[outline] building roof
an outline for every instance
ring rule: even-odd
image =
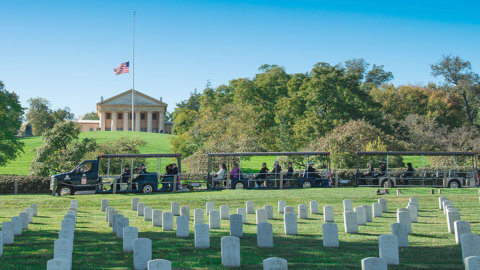
[[[110,98],[109,98],[97,103],[97,105],[109,105],[109,103],[114,104],[113,102],[116,100],[121,100],[126,104],[131,104],[131,89],[128,90],[123,92]],[[156,105],[165,106],[166,108],[167,104],[159,100],[149,96],[136,90],[135,91],[135,104],[139,104],[137,103],[142,99],[146,101],[150,101],[152,103]],[[122,100],[122,96],[123,97],[126,96],[126,99]],[[129,102],[124,102],[127,101]]]

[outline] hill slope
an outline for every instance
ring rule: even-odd
[[[122,137],[137,138],[144,140],[147,144],[140,149],[141,153],[170,153],[170,139],[172,135],[165,134],[138,132],[121,132],[99,131],[94,132],[82,132],[80,135],[80,139],[87,138],[93,138],[98,140],[98,142],[102,143],[116,140]],[[22,140],[25,144],[24,153],[15,160],[10,162],[4,167],[0,167],[0,174],[25,175],[29,175],[30,164],[34,157],[34,148],[39,147],[42,143],[42,138],[39,136],[24,138]]]

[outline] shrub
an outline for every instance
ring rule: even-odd
[[[0,175],[0,194],[14,194],[15,179],[19,180],[18,181],[18,194],[46,194],[51,192],[49,188],[50,182],[50,178],[46,177],[28,176],[10,176]]]

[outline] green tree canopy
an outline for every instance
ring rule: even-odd
[[[18,96],[13,92],[8,92],[5,87],[2,81],[0,81],[0,152],[0,166],[4,166],[8,161],[16,158],[23,150],[24,145],[15,135],[20,128],[22,123],[23,109],[21,106]]]
[[[86,113],[83,117],[83,120],[99,120],[98,114],[94,112],[88,112],[90,113]]]
[[[74,119],[74,114],[70,112],[70,108],[66,107],[62,109],[52,110],[50,107],[50,102],[43,98],[38,97],[36,98],[31,98],[28,100],[29,106],[29,110],[26,116],[28,122],[32,125],[33,133],[35,136],[41,135],[46,131],[52,128],[57,123]]]

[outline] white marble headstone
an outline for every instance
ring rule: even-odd
[[[178,202],[171,202],[171,212],[173,216],[178,216],[180,215],[179,206]]]
[[[313,214],[319,214],[319,206],[318,201],[313,200],[311,201],[310,202],[310,213]]]
[[[278,204],[278,213],[283,214],[284,212],[285,205],[286,206],[287,206],[286,202],[282,200],[279,200],[277,206]]]
[[[233,214],[231,215],[230,216],[230,235],[232,236],[239,237],[243,237],[243,227],[242,216],[238,214]]]
[[[199,224],[203,224],[204,222],[204,210],[199,208],[195,209],[194,210],[194,225]]]
[[[396,223],[392,223],[391,226],[392,234],[396,236],[397,238],[398,246],[401,247],[408,247],[409,245],[407,229],[405,225],[406,224]]]
[[[152,260],[148,261],[148,270],[170,270],[172,269],[172,265],[171,261],[163,259],[154,259],[156,260]]]
[[[324,221],[325,222],[334,222],[334,207],[330,205],[326,205],[323,207]]]
[[[476,234],[468,233],[467,234],[463,234],[461,237],[461,244],[462,258],[464,259],[471,256],[480,256],[480,236]]]
[[[163,214],[162,210],[157,209],[153,209],[155,210],[152,210],[152,226],[158,227],[162,227]]]
[[[273,220],[274,219],[273,214],[273,206],[269,205],[264,205],[264,209],[265,209],[267,215],[267,219],[269,220]]]
[[[257,246],[261,248],[273,248],[273,233],[272,224],[266,222],[262,222],[257,224]]]
[[[247,214],[255,214],[255,209],[254,202],[252,201],[247,201],[246,204],[246,208]]]
[[[133,246],[134,240],[138,238],[138,228],[134,227],[125,227],[123,230],[123,252],[132,252],[133,250]]]
[[[220,216],[220,212],[217,210],[211,210],[209,214],[209,228],[212,229],[220,229],[221,227]]]
[[[263,270],[288,270],[288,264],[286,259],[275,257],[271,257],[263,260]]]
[[[224,220],[228,220],[230,215],[229,212],[229,206],[227,205],[221,205],[220,207],[220,211],[221,219]]]
[[[256,224],[258,224],[264,222],[268,222],[267,214],[265,210],[266,209],[257,209],[256,212]]]
[[[353,211],[352,205],[352,201],[350,199],[347,199],[343,200],[343,202],[344,212],[349,211]]]
[[[196,224],[195,227],[194,238],[195,248],[201,249],[210,248],[210,235],[209,226],[206,224]]]
[[[387,270],[387,263],[384,259],[376,257],[369,257],[361,260],[362,270]]]
[[[471,229],[470,222],[466,221],[455,221],[454,224],[454,228],[455,234],[456,244],[460,244],[461,242],[461,235],[468,233],[471,233]]]
[[[356,212],[352,211],[347,211],[345,212],[344,213],[344,221],[345,233],[358,233],[358,229],[357,216]]]
[[[232,236],[226,236],[221,238],[221,250],[222,266],[230,268],[236,267],[240,267],[241,263],[240,254],[240,240],[238,237]]]
[[[148,261],[152,260],[152,242],[150,239],[146,238],[138,238],[134,240],[133,246],[134,268],[136,270],[146,270],[148,266]]]
[[[334,223],[325,223],[322,225],[323,239],[323,246],[326,247],[339,247],[338,227],[338,225]]]
[[[399,254],[398,241],[396,236],[388,234],[389,235],[381,235],[379,238],[379,257],[383,259],[387,262],[387,265],[398,265],[399,263]]]
[[[162,216],[162,231],[173,231],[174,228],[173,223],[173,214],[170,212],[164,212]]]
[[[176,237],[181,238],[185,238],[189,237],[189,220],[184,216],[178,216],[176,219]]]
[[[290,212],[284,214],[284,224],[285,234],[288,235],[296,235],[298,234],[297,217],[294,213],[290,213]]]

